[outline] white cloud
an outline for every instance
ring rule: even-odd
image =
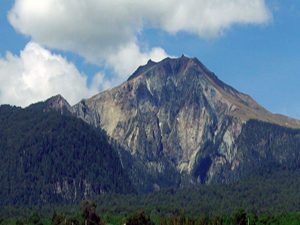
[[[17,30],[26,35],[30,36],[37,42],[52,48],[68,50],[75,52],[83,56],[89,61],[94,63],[98,63],[109,54],[114,53],[115,49],[128,42],[134,40],[136,34],[141,26],[141,18],[137,18],[133,13],[132,8],[127,1],[119,0],[80,0],[76,1],[62,0],[45,0],[41,1],[31,0],[16,0],[13,8],[9,14],[9,21]]]
[[[215,37],[221,34],[232,25],[237,24],[262,24],[266,23],[271,19],[271,15],[266,5],[264,0],[194,0],[178,1],[174,0],[172,4],[168,6],[168,9],[161,13],[161,16],[158,21],[160,27],[170,33],[176,33],[180,31],[184,31],[196,34],[201,37],[208,38]]]
[[[53,54],[39,45],[33,42],[29,42],[26,46],[24,50],[21,51],[19,57],[8,52],[5,57],[0,58],[0,104],[13,104],[21,106],[26,106],[34,102],[44,100],[56,94],[61,94],[72,104],[77,103],[81,98],[88,97],[98,92],[98,86],[102,84],[101,80],[97,82],[91,87],[87,87],[87,77],[79,72],[74,65],[62,57],[58,55]]]
[[[41,1],[31,0],[16,0],[14,5],[9,14],[9,20],[16,30],[26,35],[31,36],[33,40],[48,47],[66,50],[75,52],[84,57],[90,62],[98,64],[105,63],[105,59],[109,56],[114,55],[118,49],[125,48],[137,42],[137,35],[146,27],[154,27],[170,33],[185,32],[193,33],[202,37],[215,37],[219,35],[231,26],[235,24],[262,24],[267,22],[271,16],[264,0],[157,0],[80,0],[76,1],[64,0],[45,0]]]
[[[154,61],[158,61],[166,57],[167,53],[160,47],[149,48],[142,51],[137,36],[146,28],[156,28],[172,34],[179,32],[189,32],[203,38],[217,37],[234,24],[265,24],[270,20],[271,16],[264,0],[142,0],[79,0],[75,1],[65,0],[17,0],[8,15],[10,22],[16,30],[23,34],[31,37],[33,41],[49,48],[70,51],[81,55],[89,62],[111,69],[114,73],[109,77],[101,73],[96,74],[93,79],[93,85],[89,88],[86,84],[86,77],[78,72],[74,65],[59,56],[53,54],[34,43],[30,43],[21,54],[20,57],[8,54],[5,59],[0,59],[0,103],[8,99],[12,103],[24,105],[48,97],[53,94],[60,93],[73,103],[82,97],[88,96],[97,91],[109,88],[125,80],[138,66],[146,63],[150,58]],[[9,78],[7,74],[11,74]]]
[[[105,90],[110,88],[114,86],[114,82],[113,84],[111,77],[110,79],[105,76],[105,74],[101,73],[96,73],[93,78],[92,80],[92,84],[91,88],[94,89],[101,90]]]

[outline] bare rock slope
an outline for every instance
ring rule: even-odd
[[[71,110],[73,114],[96,127],[100,127],[105,130],[112,141],[121,147],[120,156],[131,175],[133,181],[139,189],[145,191],[159,188],[197,183],[228,182],[237,179],[245,174],[244,163],[262,157],[251,154],[259,148],[241,150],[249,144],[246,139],[241,139],[243,131],[248,123],[253,120],[258,121],[258,127],[263,127],[267,124],[273,124],[277,127],[286,127],[290,131],[300,127],[300,121],[280,115],[272,114],[257,103],[249,96],[238,91],[219,80],[216,75],[208,70],[198,59],[183,56],[175,59],[167,58],[157,63],[150,61],[145,65],[138,68],[128,80],[119,86],[96,95],[73,106]],[[280,160],[274,161],[283,164],[287,163],[284,157]],[[270,158],[266,152],[266,158]]]

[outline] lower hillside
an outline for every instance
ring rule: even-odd
[[[258,215],[267,214],[277,215],[286,212],[294,212],[300,210],[300,194],[299,190],[300,182],[300,170],[296,170],[292,172],[287,170],[277,170],[279,171],[252,176],[244,180],[229,184],[221,184],[201,185],[191,188],[163,190],[143,195],[137,195],[107,194],[99,196],[96,200],[100,214],[126,215],[142,209],[149,214],[153,213],[161,216],[177,214],[184,214],[193,217],[209,215],[209,216],[228,215],[233,213],[239,209],[243,209],[249,213],[253,213]]]
[[[119,225],[125,223],[129,225],[225,225],[244,225],[248,224],[255,225],[283,225],[300,224],[300,197],[299,188],[300,182],[299,171],[292,172],[285,170],[281,170],[263,175],[257,176],[231,184],[223,184],[203,185],[193,188],[176,190],[174,189],[165,190],[143,195],[116,194],[108,193],[101,195],[94,199],[95,203],[88,201],[83,201],[82,204],[62,205],[43,205],[43,207],[35,207],[31,208],[21,207],[4,207],[0,208],[0,224],[10,224],[14,225],[25,224],[64,225],[77,224],[85,224],[88,215],[94,222],[89,224],[96,224]],[[86,213],[86,209],[93,206],[92,214]]]
[[[117,152],[109,144],[106,136],[104,132],[91,127],[80,120],[69,116],[63,116],[55,112],[43,112],[42,107],[40,103],[24,109],[6,105],[0,106],[0,205],[27,205],[51,203],[57,202],[62,203],[76,202],[85,197],[91,197],[102,193],[109,192],[126,193],[134,191],[127,174],[122,167]]]

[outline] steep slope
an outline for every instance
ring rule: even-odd
[[[249,133],[244,142],[239,141],[239,137],[246,132],[244,127],[253,119],[291,128],[300,128],[300,122],[284,116],[272,114],[258,104],[249,96],[239,92],[221,81],[200,62],[196,58],[192,59],[182,56],[181,58],[173,59],[167,58],[158,63],[150,61],[144,66],[139,67],[135,73],[125,82],[117,87],[99,94],[76,105],[72,109],[75,115],[93,126],[103,128],[111,138],[124,148],[129,155],[136,162],[141,162],[137,170],[135,165],[130,165],[131,176],[135,185],[144,190],[148,190],[168,186],[183,186],[189,183],[229,182],[244,174],[240,170],[246,159],[243,155],[243,145],[247,140]],[[278,157],[276,162],[283,165],[289,162],[282,158]],[[288,153],[299,155],[298,145]],[[144,179],[137,176],[136,171],[142,171]],[[152,180],[150,184],[146,182],[150,175]],[[258,155],[259,159],[252,156],[251,160],[263,159]],[[262,122],[258,122],[257,126],[260,127]],[[248,170],[251,170],[250,162]],[[253,151],[258,151],[254,147]]]
[[[17,204],[24,204],[28,205],[58,202],[74,202],[106,192],[117,192],[126,193],[134,191],[130,181],[126,172],[121,165],[117,152],[109,144],[106,136],[102,130],[93,128],[77,118],[58,114],[63,112],[65,101],[61,96],[56,96],[43,103],[35,104],[27,108],[23,109],[6,105],[0,106],[0,199],[0,205]],[[59,112],[52,112],[51,107]]]

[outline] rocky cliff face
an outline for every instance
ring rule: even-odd
[[[72,113],[95,127],[101,127],[107,132],[108,136],[124,149],[123,155],[130,155],[124,158],[139,162],[138,166],[134,163],[128,166],[137,186],[144,190],[149,190],[162,187],[184,185],[192,183],[228,182],[235,177],[230,175],[238,171],[244,159],[240,153],[241,147],[238,142],[246,122],[253,119],[292,128],[300,128],[300,122],[284,116],[272,114],[258,104],[249,96],[239,92],[221,81],[198,60],[182,56],[181,58],[173,59],[168,58],[158,63],[150,61],[144,66],[139,67],[135,73],[125,82],[116,88],[103,92],[72,107]],[[144,179],[140,178],[137,171],[143,171]]]

